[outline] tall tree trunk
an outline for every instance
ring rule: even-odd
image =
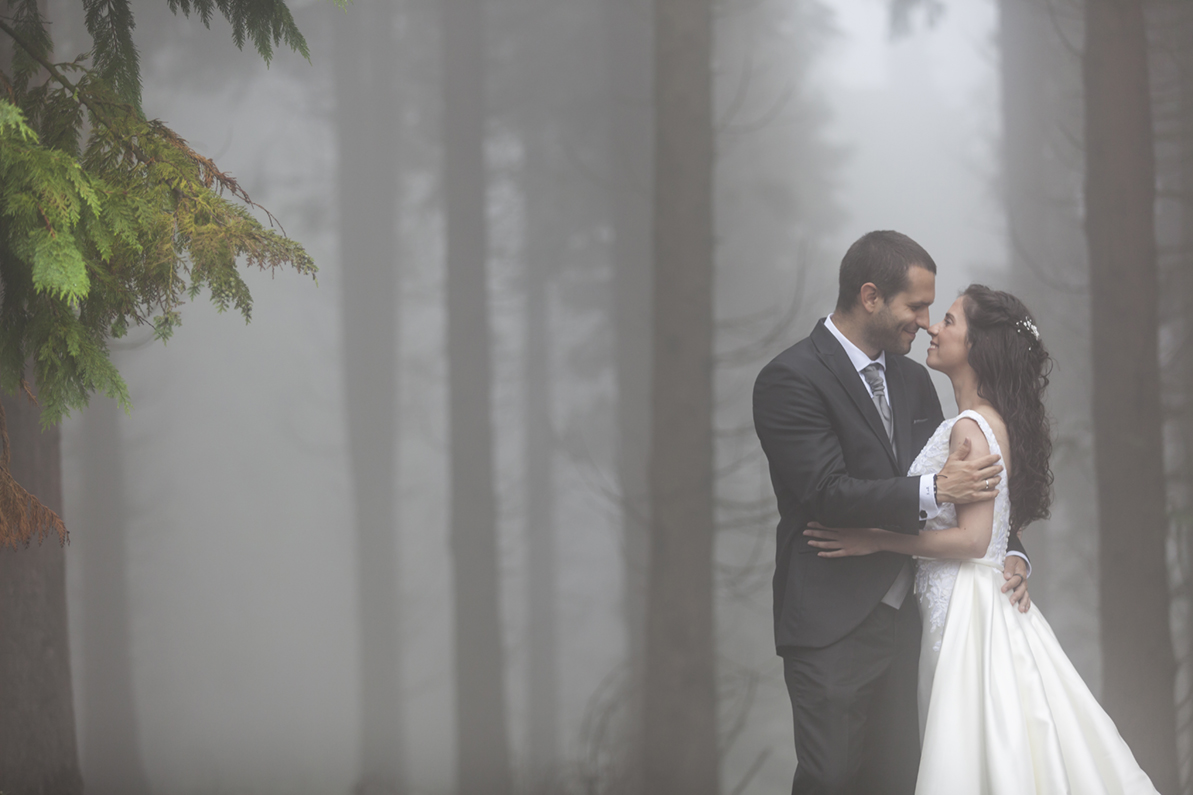
[[[646,791],[660,795],[711,795],[719,791],[712,566],[714,545],[712,408],[713,282],[711,70],[712,13],[710,0],[655,0],[655,113],[654,264],[651,458],[649,468],[651,495],[651,545],[645,681],[644,750]]]
[[[624,575],[623,604],[627,635],[626,727],[624,741],[627,793],[631,795],[642,793],[642,746],[648,567],[650,546],[648,464],[650,448],[650,399],[651,349],[644,341],[650,339],[652,296],[651,248],[652,170],[652,8],[650,0],[608,0],[604,1],[607,72],[610,114],[609,143],[609,194],[611,203],[615,364],[617,384],[617,473],[620,497]]]
[[[1160,792],[1176,792],[1178,785],[1175,736],[1174,689],[1175,665],[1169,621],[1169,580],[1166,551],[1168,525],[1162,448],[1157,299],[1154,149],[1143,0],[1088,0],[1084,65],[1086,113],[1086,231],[1089,244],[1094,377],[1093,409],[1099,516],[1101,613],[1104,688],[1102,701]]]
[[[555,263],[561,255],[558,245],[561,229],[551,219],[551,187],[543,172],[548,153],[535,143],[546,132],[539,128],[527,134],[526,175],[527,238],[525,273],[525,398],[524,403],[526,519],[528,598],[528,733],[527,760],[531,792],[550,793],[558,786],[557,773],[560,761],[559,732],[559,679],[556,623],[557,573],[554,510],[554,445],[549,286]]]
[[[397,222],[398,174],[396,137],[401,126],[393,63],[396,4],[390,0],[363,0],[336,19],[334,67],[338,109],[340,240],[345,358],[345,389],[357,541],[360,676],[361,746],[359,793],[396,793],[405,790],[403,708],[400,686],[401,663],[397,523],[394,497],[397,427]]]
[[[1177,420],[1181,450],[1180,482],[1184,492],[1179,525],[1184,535],[1183,548],[1186,552],[1183,574],[1187,592],[1193,592],[1193,47],[1189,44],[1193,30],[1193,7],[1186,3],[1181,6],[1179,30],[1183,35],[1180,39],[1183,45],[1178,54],[1179,74],[1179,176],[1181,231],[1179,242],[1177,287],[1180,314],[1178,351],[1173,360],[1178,370],[1178,387],[1180,394],[1180,413]],[[1193,624],[1187,618],[1184,630],[1187,656],[1193,649]],[[1193,741],[1186,722],[1182,751],[1186,753]],[[1187,716],[1193,697],[1187,694],[1185,708]],[[1185,793],[1190,790],[1190,778],[1186,769]],[[1183,663],[1187,671],[1191,662],[1188,655]]]
[[[14,795],[80,795],[83,786],[79,768],[70,668],[65,581],[65,549],[53,538],[22,549],[0,548],[0,791]],[[14,479],[52,510],[62,513],[62,486],[59,429],[40,430],[40,410],[23,396],[1,397],[12,455],[10,469]]]
[[[1193,4],[1179,0],[1161,0],[1148,3],[1147,14],[1157,171],[1157,240],[1159,253],[1161,373],[1164,387],[1166,460],[1169,465],[1169,504],[1175,532],[1180,581],[1173,595],[1173,614],[1187,617],[1193,598],[1193,45]],[[1193,696],[1182,682],[1188,682],[1193,659],[1193,635],[1187,618],[1174,634],[1177,653],[1177,688],[1182,700],[1177,704],[1178,758],[1188,759],[1193,737],[1189,719]],[[1190,791],[1189,768],[1183,763],[1185,793]]]
[[[124,447],[119,424],[120,408],[114,400],[96,396],[82,414],[80,425],[83,506],[87,512],[79,518],[74,536],[81,583],[82,662],[80,686],[83,704],[81,725],[82,764],[88,795],[141,795],[149,791],[139,745],[139,734],[133,689],[127,565],[127,514],[125,506]]]
[[[487,271],[487,185],[485,160],[486,90],[485,8],[482,0],[440,0],[443,97],[443,192],[446,240],[447,339],[450,441],[450,527],[455,599],[455,664],[458,791],[463,795],[508,795],[511,787],[504,681],[504,649],[500,611],[493,462],[493,433],[491,413],[491,361]]]
[[[0,546],[0,792],[24,795],[78,795],[83,791],[78,756],[69,653],[64,548],[52,539],[19,550]],[[62,516],[61,450],[58,428],[40,431],[40,410],[19,393],[16,397],[0,396],[11,454],[10,473],[17,482],[49,508]],[[12,41],[0,36],[0,67],[7,70],[12,58]]]

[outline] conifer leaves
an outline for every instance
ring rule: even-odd
[[[135,24],[128,0],[83,0],[86,27],[94,42],[93,67],[100,76],[107,81],[115,93],[123,100],[136,108],[140,109],[141,87],[138,53],[132,39],[132,34]]]
[[[99,213],[99,202],[90,180],[75,159],[63,152],[41,146],[36,135],[16,108],[0,99],[0,217],[6,221],[3,242],[13,255],[30,266],[32,283],[40,291],[48,293],[73,305],[88,294],[89,280],[76,232],[84,212]]]
[[[99,73],[83,69],[77,84],[64,79],[61,65],[42,63],[55,81],[20,94],[20,109],[0,97],[0,276],[4,298],[0,310],[0,386],[12,392],[23,381],[25,362],[33,358],[44,424],[54,424],[98,390],[127,403],[127,389],[108,357],[107,338],[124,334],[131,325],[152,325],[158,338],[168,338],[180,321],[180,305],[206,291],[220,310],[233,309],[249,320],[253,301],[237,263],[273,270],[285,266],[313,276],[315,265],[300,245],[262,223],[249,209],[257,207],[239,185],[162,123],[144,119],[139,110],[116,94]],[[86,108],[92,131],[84,147],[77,144],[83,112],[62,113],[64,103]],[[63,148],[48,146],[41,127]]]
[[[12,85],[15,90],[22,91],[28,87],[29,80],[39,69],[39,59],[44,59],[49,55],[51,47],[50,40],[45,21],[42,17],[37,0],[8,0],[8,4],[13,11],[11,19],[12,28],[24,44],[14,50],[12,62]]]
[[[274,47],[283,43],[309,60],[309,51],[304,38],[296,26],[288,8],[282,0],[168,0],[171,11],[188,16],[194,11],[208,28],[214,11],[218,9],[232,26],[234,43],[242,50],[246,40],[251,39],[257,51],[267,64],[272,60]]]

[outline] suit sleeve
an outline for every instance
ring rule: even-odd
[[[1017,552],[1022,554],[1026,557],[1028,557],[1025,549],[1016,533],[1011,532],[1008,537],[1007,550],[1009,552]]]
[[[878,527],[910,533],[918,532],[920,524],[918,513],[919,477],[902,477],[880,480],[860,479],[849,475],[843,450],[822,394],[801,375],[788,367],[772,363],[762,371],[756,382],[753,397],[755,427],[770,464],[773,477],[806,508],[811,518],[829,527]]]

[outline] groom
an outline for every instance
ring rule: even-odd
[[[905,357],[919,329],[929,327],[929,307],[935,298],[935,262],[919,244],[898,232],[880,231],[865,235],[851,246],[840,265],[838,302],[833,314],[817,323],[810,336],[782,352],[758,375],[753,394],[755,428],[767,457],[780,515],[773,585],[775,636],[792,705],[798,763],[792,794],[909,795],[914,792],[919,755],[917,690],[920,625],[909,558],[891,553],[832,559],[820,558],[802,531],[812,520],[831,527],[877,527],[913,534],[946,503],[959,504],[994,498],[1001,478],[997,455],[968,459],[968,446],[954,453],[937,475],[906,477],[908,468],[944,417],[926,367]],[[1012,601],[1027,607],[1026,579],[1029,569],[1018,538],[1011,534],[1005,574]]]

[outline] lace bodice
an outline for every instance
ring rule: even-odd
[[[943,559],[917,559],[915,590],[920,602],[925,631],[934,635],[934,649],[939,650],[940,639],[960,561]],[[950,436],[954,424],[964,416],[976,421],[986,438],[993,454],[1002,455],[1001,449],[988,422],[977,411],[967,410],[939,426],[910,467],[908,474],[914,476],[938,472],[948,458]],[[975,561],[1001,570],[1005,559],[1009,528],[1010,509],[1009,496],[1004,480],[1000,491],[994,501],[994,518],[990,542],[983,557]],[[956,526],[957,518],[955,507],[951,504],[945,504],[938,515],[926,523],[925,529],[941,529]]]

